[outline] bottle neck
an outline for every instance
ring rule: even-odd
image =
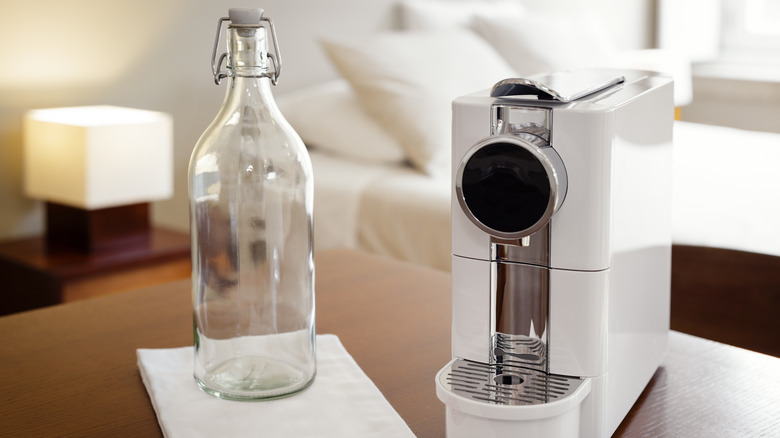
[[[269,77],[268,41],[265,28],[261,27],[241,25],[234,25],[229,27],[228,54],[228,64],[227,66],[230,71],[230,76],[236,78],[242,77],[249,78]]]
[[[265,28],[256,26],[245,26],[235,25],[229,27],[228,52],[228,59],[227,66],[229,73],[229,80],[226,97],[223,107],[228,111],[235,111],[238,107],[251,106],[264,106],[270,108],[276,108],[271,89],[272,82],[269,68],[268,45]]]

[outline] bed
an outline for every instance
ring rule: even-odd
[[[677,79],[690,80],[690,71],[676,57],[654,50],[619,53],[603,42],[597,28],[578,27],[575,40],[557,40],[514,1],[493,1],[490,8],[474,7],[475,2],[459,2],[457,7],[438,1],[413,1],[400,4],[404,30],[364,36],[358,39],[324,38],[319,43],[342,77],[282,95],[278,102],[284,114],[310,149],[315,179],[315,250],[320,251],[338,247],[354,248],[446,271],[450,270],[450,102],[454,97],[489,87],[497,80],[536,72],[581,67],[660,67]],[[779,342],[770,334],[778,331],[775,310],[780,306],[780,185],[775,168],[780,161],[780,135],[676,121],[674,126],[673,271],[672,328],[773,354],[780,354]],[[528,39],[546,33],[547,53],[536,53]],[[686,87],[678,88],[675,98],[680,104],[690,100]],[[554,30],[557,20],[548,17],[543,22]],[[706,306],[707,302],[721,302],[723,306]]]

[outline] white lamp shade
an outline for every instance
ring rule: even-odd
[[[172,159],[172,118],[164,113],[109,106],[89,106],[35,110],[28,111],[24,119],[24,185],[27,196],[80,208],[91,210],[171,198],[173,190]]]

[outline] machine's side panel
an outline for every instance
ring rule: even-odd
[[[609,432],[613,433],[660,364],[666,351],[669,325],[669,303],[671,264],[672,145],[673,91],[671,82],[653,89],[617,108],[615,114],[617,131],[613,159],[613,248],[612,281],[609,299],[609,328],[607,405]]]

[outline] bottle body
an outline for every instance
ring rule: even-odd
[[[195,344],[195,379],[201,389],[219,397],[233,399],[258,399],[282,397],[304,389],[312,382],[316,371],[315,347],[314,280],[312,221],[313,191],[311,163],[303,143],[278,111],[270,90],[270,79],[256,65],[238,69],[235,64],[241,59],[241,38],[258,40],[243,28],[244,37],[230,29],[231,48],[235,42],[238,53],[231,62],[233,69],[226,98],[218,115],[196,145],[190,162],[189,191],[192,250],[193,314]],[[263,27],[251,31],[264,32]]]

